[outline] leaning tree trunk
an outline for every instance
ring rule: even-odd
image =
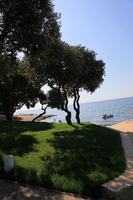
[[[45,114],[46,114],[46,110],[48,106],[48,104],[44,109],[42,105],[42,108],[43,112],[33,119],[32,122],[36,122],[34,121],[36,120]]]
[[[67,124],[72,125],[71,118],[71,113],[68,109],[68,101],[67,94],[65,88],[63,88],[65,100],[65,101],[64,105],[65,103],[63,110],[67,113],[66,118]]]
[[[74,109],[76,112],[75,118],[76,118],[78,124],[80,124],[80,109],[79,98],[80,100],[79,90],[74,90],[74,98],[73,105]]]

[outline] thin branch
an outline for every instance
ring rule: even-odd
[[[43,104],[41,110],[43,110],[43,112],[34,118],[32,121],[35,122],[35,120],[39,118],[43,115],[46,114],[46,110],[48,106],[48,105],[44,108],[43,109]]]

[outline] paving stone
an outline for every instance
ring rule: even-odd
[[[1,180],[0,181],[0,200],[84,200],[86,200],[85,199],[71,195],[67,195],[66,193],[61,193],[50,191],[45,190],[44,188],[38,187],[29,186],[23,187],[25,186],[20,185],[17,183],[11,181]],[[87,200],[91,200],[89,197]]]

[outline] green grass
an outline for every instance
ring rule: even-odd
[[[81,125],[74,124],[74,126],[70,126],[66,124],[35,123],[29,122],[18,122],[14,121],[10,122],[4,121],[0,121],[0,177],[5,177],[2,166],[2,156],[10,154],[14,154],[15,164],[15,169],[12,178],[21,182],[38,185],[59,190],[83,195],[87,195],[99,191],[100,185],[108,180],[120,175],[125,170],[125,161],[119,133],[100,126],[88,123],[85,123]]]

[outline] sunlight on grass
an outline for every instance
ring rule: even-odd
[[[43,186],[49,188],[55,188],[62,191],[71,192],[84,195],[90,194],[90,191],[96,193],[99,189],[101,184],[121,174],[125,168],[125,161],[119,133],[103,127],[88,123],[85,123],[80,125],[74,124],[74,126],[70,126],[66,124],[33,123],[27,122],[8,122],[4,121],[0,123],[0,154],[1,160],[3,155],[12,154],[14,155],[15,163],[15,169],[12,178],[21,182]],[[4,173],[2,168],[0,168],[0,176],[4,178]]]

